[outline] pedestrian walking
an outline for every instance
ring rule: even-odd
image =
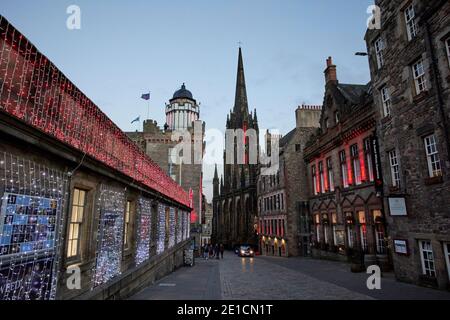
[[[209,257],[212,258],[213,256],[213,246],[211,243],[209,246]]]
[[[219,244],[216,244],[214,249],[215,253],[215,255],[216,259],[220,259],[219,250]]]
[[[209,250],[208,246],[206,243],[204,246],[204,259],[207,260],[208,260]]]
[[[221,257],[221,259],[223,259],[224,251],[224,247],[222,243],[221,243],[219,248]]]

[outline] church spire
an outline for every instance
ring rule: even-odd
[[[217,164],[215,164],[214,179],[214,180],[218,180],[218,177]]]
[[[233,112],[235,113],[237,120],[242,125],[242,121],[247,117],[249,112],[248,109],[248,105],[246,88],[244,70],[242,54],[241,46],[239,49],[238,64],[236,85],[235,102]]]

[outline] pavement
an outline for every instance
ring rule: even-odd
[[[138,293],[129,299],[136,300],[281,300],[371,300],[375,299],[390,300],[415,299],[426,300],[450,300],[450,292],[443,291],[421,287],[396,281],[392,273],[383,274],[380,290],[369,290],[366,285],[368,274],[362,273],[351,273],[349,265],[344,263],[306,258],[286,258],[258,256],[254,258],[241,258],[230,252],[225,252],[223,260],[212,259],[206,260],[197,257],[194,267],[183,267],[179,269]]]

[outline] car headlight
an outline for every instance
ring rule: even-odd
[[[251,251],[250,250],[250,254],[253,254],[255,252]]]

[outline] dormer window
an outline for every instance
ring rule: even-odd
[[[340,121],[340,116],[339,111],[337,111],[334,113],[335,117],[335,122],[337,125]]]
[[[324,122],[325,127],[326,129],[330,127],[329,124],[329,120],[327,117]]]

